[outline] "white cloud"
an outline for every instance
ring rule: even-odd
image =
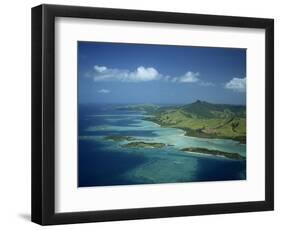
[[[146,68],[142,66],[139,66],[136,71],[130,73],[129,76],[128,80],[131,81],[147,81],[156,80],[160,78],[161,78],[161,76],[155,68],[150,67]]]
[[[108,68],[104,66],[99,66],[95,65],[94,68],[93,72],[91,74],[95,82],[96,81],[112,81],[133,82],[142,82],[155,80],[160,79],[162,75],[154,68],[152,67],[147,67],[147,68],[142,66],[138,67],[135,71],[131,71],[124,69],[114,69]]]
[[[211,82],[205,82],[199,79],[199,72],[188,71],[183,75],[177,77],[173,77],[169,75],[165,75],[158,72],[158,70],[152,67],[148,67],[140,66],[133,71],[130,71],[127,69],[110,68],[103,66],[95,65],[91,71],[85,74],[86,77],[92,77],[94,81],[99,82],[110,81],[131,82],[135,83],[136,82],[146,82],[156,80],[161,80],[166,82],[179,83],[195,83],[201,86],[205,86],[206,87],[210,86],[214,86],[215,84]]]
[[[182,83],[194,83],[199,81],[199,77],[198,79],[199,74],[198,72],[194,73],[194,72],[189,71],[187,72],[182,76],[178,78],[178,81]]]
[[[100,73],[101,73],[107,70],[107,67],[103,66],[101,66],[95,65],[94,68],[94,70]]]
[[[191,71],[186,72],[184,75],[177,77],[175,77],[171,78],[171,82],[188,83],[195,83],[200,81],[200,79],[198,78],[200,74],[197,72],[195,73]]]
[[[228,89],[238,92],[245,92],[246,90],[246,78],[233,78],[233,79],[229,81],[229,82],[225,84],[225,88]]]
[[[104,94],[110,93],[110,90],[106,89],[101,89],[96,92]]]

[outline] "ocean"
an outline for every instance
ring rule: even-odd
[[[129,110],[119,109],[117,105],[108,104],[104,105],[85,104],[79,106],[78,131],[79,135],[78,140],[78,187],[126,185],[166,183],[176,183],[214,181],[241,180],[246,180],[246,160],[234,160],[219,156],[214,156],[203,154],[184,152],[179,149],[190,147],[199,147],[237,153],[246,157],[246,145],[232,140],[200,138],[185,136],[183,130],[172,128],[164,128],[153,122],[146,120],[149,115],[142,112]],[[126,140],[119,141],[106,139],[107,136],[128,136],[133,137],[135,141],[162,143],[167,145],[162,148],[137,148],[123,147],[121,146],[132,141]]]

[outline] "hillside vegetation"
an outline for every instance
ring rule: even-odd
[[[177,106],[162,106],[162,107],[151,105],[141,106],[131,106],[135,110],[145,111],[153,117],[147,119],[156,123],[164,127],[172,127],[179,128],[185,131],[187,136],[211,138],[220,138],[237,140],[242,143],[246,143],[246,107],[238,105],[214,104],[198,100],[195,102],[190,104]]]

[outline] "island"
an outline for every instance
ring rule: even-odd
[[[143,142],[132,142],[122,145],[122,147],[135,148],[162,148],[166,146],[167,145],[163,143],[159,143]]]
[[[145,111],[149,116],[142,119],[156,123],[162,127],[178,128],[184,130],[186,136],[205,138],[228,139],[235,140],[242,144],[246,144],[246,107],[243,105],[215,104],[204,101],[198,100],[190,104],[160,106],[151,104],[147,105],[141,105],[127,106],[126,109],[138,111]]]
[[[112,135],[104,137],[105,140],[118,141],[118,142],[125,141],[132,141],[136,140],[136,138],[128,136],[116,135]]]
[[[181,149],[181,151],[188,152],[197,153],[208,154],[216,156],[220,156],[232,159],[239,160],[243,160],[247,159],[245,157],[240,155],[241,154],[235,153],[225,152],[217,150],[212,150],[204,148],[188,147],[189,148],[185,148]]]

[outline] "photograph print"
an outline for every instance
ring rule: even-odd
[[[107,42],[77,41],[77,56],[78,70],[77,74],[78,94],[78,187],[154,184],[246,180],[246,49],[237,48],[204,47],[146,44],[112,43]]]

